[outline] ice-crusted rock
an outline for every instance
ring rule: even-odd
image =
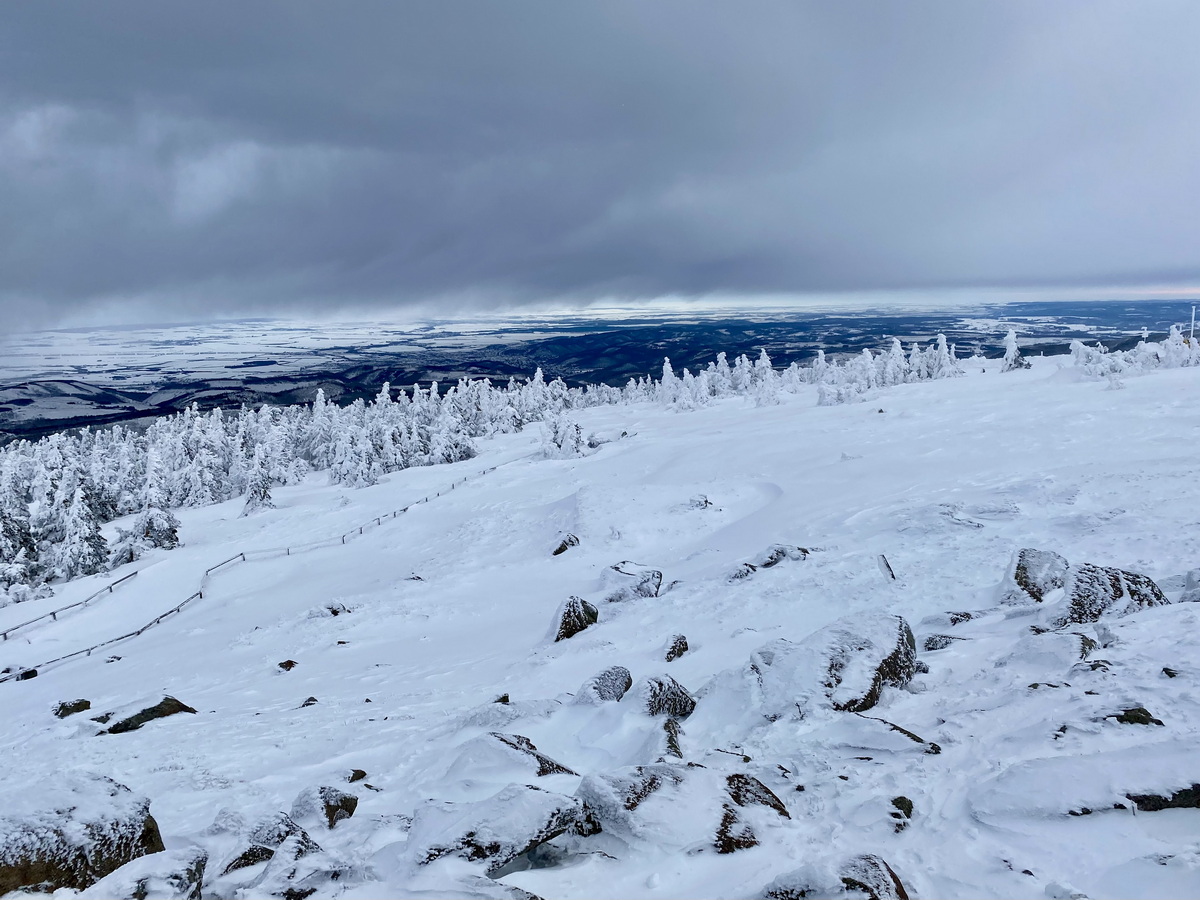
[[[811,709],[822,706],[841,711],[861,712],[876,705],[885,686],[903,686],[909,682],[917,671],[915,640],[906,621],[899,616],[868,614],[839,620],[796,643],[782,638],[772,641],[755,651],[744,668],[719,673],[706,687],[702,697],[714,696],[714,707],[729,717],[748,713],[772,721],[787,717],[806,716]]]
[[[532,786],[512,784],[486,800],[474,802],[428,801],[416,809],[405,850],[406,857],[415,865],[423,866],[445,857],[455,857],[482,864],[487,874],[493,873],[533,848],[562,834],[573,827],[582,827],[587,819],[581,799],[550,792]]]
[[[665,655],[665,661],[669,662],[673,661],[688,652],[689,648],[686,636],[681,634],[676,634],[669,641]]]
[[[560,542],[552,552],[552,556],[557,556],[562,554],[572,547],[578,546],[579,542],[578,537],[569,533],[564,536]]]
[[[39,783],[37,788],[6,796],[0,800],[0,894],[41,885],[54,889],[65,887],[83,890],[132,860],[164,849],[158,826],[149,811],[149,801],[132,793],[128,788],[104,776],[65,773]]]
[[[134,859],[100,880],[81,893],[82,900],[110,900],[114,898],[130,898],[134,900],[201,900],[201,893],[208,856],[202,847],[194,846],[188,848],[165,850]]]
[[[182,713],[196,714],[196,710],[168,694],[155,704],[144,706],[137,705],[108,715],[105,721],[112,722],[107,729],[106,734],[120,734],[139,729],[149,722]]]
[[[511,781],[524,781],[531,778],[562,774],[575,775],[573,771],[540,751],[529,738],[518,734],[492,732],[467,740],[451,755],[442,775],[443,779],[455,780],[460,778],[475,781],[483,779],[500,784]]]
[[[598,611],[595,606],[579,597],[571,596],[560,608],[556,618],[557,626],[555,642],[567,639],[579,633],[598,622]]]
[[[620,701],[633,684],[630,671],[622,666],[612,666],[588,678],[576,693],[575,702],[595,705],[600,703]]]
[[[696,706],[696,700],[686,688],[669,675],[646,677],[638,685],[637,694],[645,711],[652,716],[665,715],[674,718],[685,718],[693,712]]]
[[[660,763],[651,765],[620,769],[612,772],[585,776],[580,783],[575,795],[605,829],[630,829],[633,825],[632,815],[645,800],[665,786],[682,784],[684,769],[680,766]]]
[[[353,816],[359,802],[357,797],[333,787],[327,786],[307,788],[299,794],[293,803],[290,814],[294,821],[321,822],[331,829],[338,823]]]
[[[800,900],[806,898],[829,898],[847,896],[865,896],[870,900],[908,900],[907,891],[899,878],[887,862],[879,856],[867,854],[848,858],[833,868],[809,866],[781,875],[763,889],[759,897],[763,900]]]
[[[682,728],[677,718],[669,717],[663,722],[663,756],[669,756],[682,759],[684,754],[680,742],[680,737],[682,733]]]
[[[250,828],[232,857],[221,868],[220,874],[223,875],[267,861],[273,857],[277,849],[288,839],[296,838],[295,847],[307,853],[320,851],[320,847],[294,819],[281,812],[260,821]],[[240,831],[238,820],[226,817],[213,824],[213,831]]]
[[[722,809],[722,816],[715,835],[713,845],[719,854],[729,854],[743,849],[747,849],[759,845],[759,840],[750,823],[743,818],[735,807],[729,804],[725,804]]]
[[[1165,605],[1170,602],[1154,581],[1147,576],[1114,568],[1084,564],[1071,569],[1067,585],[1069,604],[1067,614],[1056,623],[1060,626],[1073,623],[1083,624],[1098,621],[1102,616],[1123,617],[1143,609]]]
[[[729,801],[723,804],[721,817],[714,839],[714,846],[719,854],[727,854],[759,845],[759,840],[752,824],[741,811],[741,808],[760,806],[769,809],[781,817],[791,819],[790,814],[780,799],[769,788],[755,777],[739,773],[727,775],[725,789]]]
[[[639,599],[657,597],[662,586],[663,576],[661,571],[629,561],[622,561],[604,570],[602,577],[606,602],[622,602]]]
[[[962,637],[943,634],[934,634],[926,636],[922,645],[925,652],[931,652],[944,649],[953,643],[968,639]]]
[[[807,548],[792,545],[774,544],[767,548],[751,560],[751,564],[758,568],[770,568],[786,560],[798,561],[806,559],[810,552]]]
[[[755,804],[770,808],[784,818],[791,818],[790,814],[779,797],[757,778],[741,773],[727,775],[726,782],[726,790],[731,800],[740,807]]]
[[[1063,588],[1068,572],[1068,563],[1065,558],[1053,552],[1027,548],[1021,550],[1014,556],[1001,587],[1000,602],[1007,604],[1041,603],[1052,590]]]
[[[253,880],[248,888],[251,896],[284,898],[282,900],[302,900],[333,882],[343,881],[349,873],[349,867],[299,834],[293,834],[285,839],[274,852],[260,876]]]
[[[752,563],[744,562],[737,565],[728,575],[728,579],[731,583],[747,579],[757,571],[758,567]]]
[[[520,757],[526,757],[537,766],[537,775],[542,776],[554,774],[562,774],[573,775],[577,773],[540,752],[529,738],[519,735],[494,732],[487,735]]]

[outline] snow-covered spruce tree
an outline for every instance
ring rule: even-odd
[[[581,456],[586,446],[581,428],[566,415],[559,413],[544,421],[542,425],[542,452],[546,459],[565,459]]]
[[[1005,350],[1001,372],[1006,372],[1030,367],[1030,363],[1021,356],[1015,330],[1009,329],[1003,343]]]
[[[272,479],[270,469],[264,447],[260,444],[255,449],[249,472],[245,503],[241,515],[246,516],[261,510],[275,508],[271,493]]]

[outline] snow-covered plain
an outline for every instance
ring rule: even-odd
[[[290,809],[302,790],[331,784],[360,798],[354,815],[333,827],[304,826],[344,874],[318,884],[317,897],[503,896],[506,884],[546,897],[758,897],[775,878],[801,869],[815,886],[835,884],[838,862],[865,853],[885,858],[913,897],[1200,897],[1200,809],[1136,810],[1126,794],[1173,793],[1200,781],[1200,603],[1178,603],[1045,634],[1057,606],[999,604],[1013,553],[1026,546],[1149,575],[1177,602],[1187,572],[1199,566],[1200,369],[1172,369],[1128,379],[1122,391],[1083,377],[1067,358],[1039,358],[1028,370],[1000,374],[998,361],[966,360],[967,377],[893,387],[865,402],[818,408],[815,387],[764,408],[740,397],[687,413],[637,405],[575,412],[584,430],[612,440],[582,459],[543,460],[537,428],[483,442],[475,460],[399,472],[362,491],[325,486],[322,476],[274,492],[277,508],[240,519],[241,501],[179,512],[184,546],[63,587],[54,598],[0,608],[0,629],[86,595],[136,567],[140,574],[87,608],[18,632],[0,646],[0,666],[34,665],[137,627],[194,592],[205,569],[240,552],[317,542],[427,496],[433,498],[339,545],[230,565],[209,579],[203,598],[134,640],[0,686],[0,794],[31,797],[70,770],[105,774],[149,799],[168,850],[201,844],[210,854],[204,897],[264,895],[264,862],[223,875],[241,826]],[[929,670],[861,715],[824,709],[767,722],[737,687],[753,652],[778,638],[801,641],[824,626],[884,612],[906,618]],[[486,863],[450,857],[419,866],[429,846],[489,808],[520,820],[537,796],[502,791],[527,783],[561,795],[595,796],[599,777],[664,757],[663,722],[639,708],[643,679],[666,674],[698,698],[678,737],[683,759],[624,823],[588,837],[564,836],[484,880]],[[756,777],[784,803],[788,818],[765,805],[738,809],[760,843],[728,854],[714,849],[732,773]],[[156,703],[166,693],[197,709],[108,736],[88,716]],[[626,560],[664,572],[661,595],[610,602],[611,566]],[[581,702],[580,685],[612,665],[629,669],[636,687],[619,702]],[[488,738],[490,731],[523,736],[572,773],[540,775]],[[598,624],[555,643],[556,611],[573,594],[598,606]],[[777,543],[812,551],[731,581],[730,574]],[[1108,716],[1143,706],[1163,725],[1122,724]],[[93,711],[57,720],[53,706],[86,697]],[[689,651],[668,663],[664,653],[674,635],[686,634]],[[911,819],[897,820],[893,797],[911,799]],[[931,634],[964,638],[924,652]],[[1082,661],[1078,631],[1099,645]],[[480,817],[477,830],[519,828]],[[579,544],[551,555],[568,532]],[[953,625],[949,611],[975,614]]]

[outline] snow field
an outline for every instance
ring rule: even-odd
[[[223,808],[250,822],[288,808],[303,789],[329,783],[360,797],[355,816],[312,837],[354,873],[317,894],[354,897],[467,895],[480,869],[454,859],[417,867],[407,844],[412,816],[429,801],[481,802],[516,782],[571,796],[585,779],[660,759],[662,722],[637,709],[637,682],[668,673],[699,699],[679,738],[689,769],[630,813],[628,824],[589,838],[559,838],[536,866],[502,873],[499,882],[549,897],[753,897],[777,875],[867,852],[885,858],[915,897],[1200,896],[1200,810],[1134,811],[1125,794],[1174,791],[1200,781],[1196,752],[1200,606],[1183,603],[1076,628],[1102,645],[1081,661],[1076,637],[1030,630],[1048,625],[1049,608],[1000,606],[998,588],[1014,552],[1027,546],[1150,575],[1177,601],[1185,573],[1200,565],[1196,487],[1199,371],[1159,370],[1112,392],[1055,359],[1033,359],[1033,369],[1000,374],[996,362],[963,361],[968,377],[892,387],[863,403],[817,407],[815,386],[770,407],[737,397],[686,414],[642,405],[573,411],[584,430],[615,439],[581,459],[541,460],[538,426],[480,443],[479,457],[450,465],[404,469],[361,491],[322,484],[323,475],[273,493],[277,508],[240,519],[242,500],[178,512],[184,546],[66,586],[53,598],[0,608],[0,628],[66,603],[135,567],[140,573],[105,599],[0,643],[0,665],[30,665],[140,625],[190,594],[204,569],[239,552],[321,540],[496,464],[500,468],[339,546],[234,566],[215,575],[203,599],[132,642],[0,687],[3,793],[22,797],[65,770],[104,773],[149,798],[167,848],[204,844],[217,866],[226,838],[208,830]],[[801,640],[830,622],[877,613],[903,615],[921,647],[932,633],[966,638],[918,655],[930,668],[906,689],[888,688],[867,717],[824,710],[767,723],[721,686],[773,639]],[[725,855],[713,850],[728,773],[755,776],[785,803],[790,819],[762,806],[739,807],[760,845]],[[53,704],[85,696],[99,713],[165,693],[197,709],[124,734],[99,736],[87,713],[55,720]],[[626,559],[664,572],[660,596],[605,604],[605,568]],[[489,732],[522,735],[575,774],[538,776],[489,744]],[[581,704],[572,696],[589,676],[618,664],[630,670],[636,688],[619,703]],[[571,594],[598,605],[599,624],[553,644],[554,611]],[[729,574],[774,543],[813,550],[731,583]],[[1133,706],[1145,706],[1163,726],[1123,725],[1105,717]],[[669,664],[663,657],[673,634],[686,634],[690,651]],[[911,799],[913,818],[897,832],[892,797]],[[897,724],[940,747],[938,755],[874,718]],[[886,579],[876,558],[884,553],[898,579]],[[566,532],[580,544],[552,557]],[[351,768],[366,770],[365,781],[345,783]],[[979,614],[951,625],[948,610]]]

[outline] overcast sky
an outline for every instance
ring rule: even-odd
[[[198,316],[356,310],[435,302],[436,308],[685,296],[748,297],[850,291],[1001,287],[1094,289],[1200,285],[1200,3],[1185,2],[663,2],[529,2],[155,2],[8,3],[0,7],[0,321],[15,328],[93,319],[173,321]]]

